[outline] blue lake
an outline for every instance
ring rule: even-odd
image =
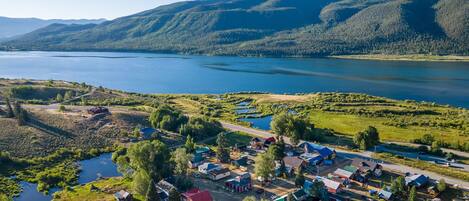
[[[208,93],[217,94],[230,92],[255,91],[279,93],[340,92],[357,92],[399,99],[411,99],[436,102],[469,108],[469,63],[441,62],[374,61],[330,59],[316,59],[254,58],[198,56],[186,56],[166,54],[138,53],[71,52],[0,52],[0,77],[13,78],[56,79],[83,82],[95,85],[134,92],[153,93]]]
[[[81,170],[78,180],[78,184],[85,184],[96,180],[101,177],[112,177],[121,176],[122,174],[117,171],[117,165],[113,163],[111,158],[113,154],[107,153],[94,158],[88,160],[84,160],[79,162]],[[52,200],[52,194],[60,190],[57,188],[51,189],[49,194],[47,195],[37,191],[37,184],[34,184],[22,181],[20,184],[23,190],[19,197],[15,197],[13,201],[48,201]]]
[[[249,122],[253,128],[255,128],[263,130],[271,130],[270,123],[272,120],[272,116],[264,116],[266,117],[254,118],[245,118],[239,119],[242,121]]]

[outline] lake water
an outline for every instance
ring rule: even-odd
[[[113,163],[111,158],[113,154],[107,153],[94,158],[88,160],[80,161],[79,163],[82,171],[80,173],[78,180],[78,184],[85,184],[96,180],[101,177],[115,177],[123,175],[117,171],[117,166]],[[50,194],[46,195],[41,192],[37,192],[37,184],[30,183],[22,181],[20,184],[23,190],[19,197],[15,197],[13,201],[48,201],[52,200],[52,194],[60,190],[61,189],[55,188],[50,190]]]
[[[469,108],[469,63],[441,62],[371,61],[328,59],[300,59],[194,56],[142,53],[67,52],[0,52],[0,77],[13,78],[56,79],[81,82],[134,92],[151,93],[209,93],[216,94],[229,92],[252,91],[279,93],[340,92],[357,92],[399,99],[411,99],[429,101]]]

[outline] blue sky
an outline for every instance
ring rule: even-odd
[[[34,17],[46,19],[93,19],[102,18],[111,19],[132,14],[166,4],[176,2],[182,0],[0,0],[0,16],[25,18],[26,17]]]

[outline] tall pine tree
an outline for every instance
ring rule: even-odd
[[[228,143],[226,139],[226,134],[222,132],[223,133],[218,134],[217,141],[217,157],[220,162],[224,163],[229,162],[230,158],[229,150],[228,147]]]

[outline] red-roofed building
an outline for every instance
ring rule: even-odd
[[[213,200],[210,193],[207,191],[201,191],[200,189],[196,188],[194,188],[182,194],[182,200],[185,201],[213,201]]]

